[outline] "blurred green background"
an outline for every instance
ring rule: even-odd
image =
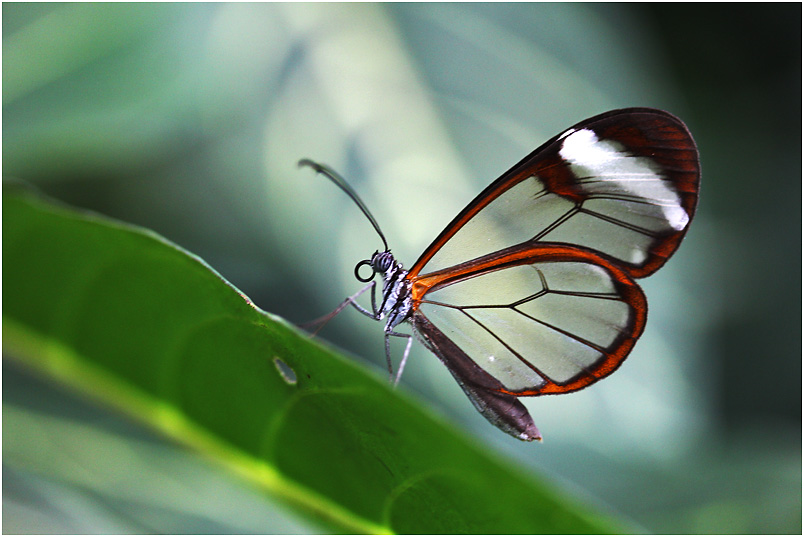
[[[688,237],[667,267],[643,283],[651,306],[647,331],[618,374],[578,394],[525,401],[546,439],[543,445],[519,443],[487,425],[436,359],[419,347],[412,354],[402,384],[489,446],[594,505],[619,514],[645,531],[664,533],[801,533],[801,5],[377,4],[49,4],[3,4],[3,176],[25,179],[58,199],[154,230],[203,258],[263,308],[299,323],[323,315],[358,288],[352,267],[382,245],[360,213],[339,190],[295,164],[303,156],[328,163],[349,179],[377,217],[398,259],[410,265],[438,232],[479,190],[543,141],[582,119],[613,108],[636,106],[662,107],[686,120],[700,148],[703,171],[701,201]],[[3,532],[305,533],[320,529],[234,480],[212,464],[3,359]],[[320,333],[380,372],[384,367],[381,326],[346,310]]]

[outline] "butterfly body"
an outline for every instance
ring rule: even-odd
[[[375,274],[380,274],[383,281],[382,298],[380,303],[376,310],[378,320],[387,319],[385,330],[390,331],[409,317],[413,307],[410,284],[407,271],[403,268],[402,264],[397,262],[390,251],[374,252],[370,261],[370,265]]]
[[[397,381],[408,356],[412,336],[395,330],[400,323],[410,322],[415,337],[443,362],[480,413],[501,430],[525,441],[542,437],[519,397],[567,393],[580,390],[614,372],[623,362],[646,327],[647,301],[636,280],[657,271],[678,247],[692,219],[697,202],[700,174],[697,149],[684,123],[665,111],[643,108],[610,111],[581,122],[543,144],[482,191],[435,239],[408,271],[397,262],[387,247],[355,267],[357,279],[369,285],[343,303],[336,313],[349,304],[374,319],[385,320],[386,359],[392,372],[389,337],[407,338],[408,344],[396,374]],[[379,226],[351,188],[330,169],[306,162],[327,175],[356,201],[385,242]],[[360,307],[353,299],[371,288],[372,312]],[[381,275],[383,288],[379,306],[376,301],[374,275]],[[371,277],[363,278],[358,272],[365,265],[372,269]]]

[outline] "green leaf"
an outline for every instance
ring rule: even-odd
[[[597,533],[623,529],[611,519],[587,509],[546,484],[487,453],[384,381],[330,350],[277,317],[261,311],[203,261],[149,231],[64,207],[17,186],[3,186],[3,352],[109,405],[122,410],[165,435],[214,458],[230,470],[336,531],[378,533]]]

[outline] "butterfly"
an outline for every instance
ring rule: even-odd
[[[444,229],[408,270],[396,261],[376,220],[350,185],[330,168],[306,159],[298,162],[328,177],[356,203],[381,237],[385,248],[355,266],[356,279],[368,284],[324,318],[324,322],[349,305],[371,318],[384,321],[386,359],[393,382],[399,381],[414,337],[442,361],[479,412],[497,428],[523,441],[542,440],[542,435],[519,397],[576,392],[613,373],[623,363],[644,330],[647,316],[647,299],[635,280],[655,273],[678,248],[694,215],[699,194],[700,168],[698,150],[684,122],[667,112],[648,108],[629,108],[606,112],[578,123],[544,143],[483,190]],[[391,336],[408,340],[395,377],[390,348]],[[370,289],[372,310],[361,307],[355,299]],[[413,335],[397,330],[402,323],[411,324]],[[383,281],[378,301],[376,275]]]

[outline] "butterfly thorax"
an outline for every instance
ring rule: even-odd
[[[375,252],[370,260],[362,262],[358,267],[365,263],[370,265],[375,274],[380,274],[383,281],[382,296],[377,310],[378,320],[386,319],[386,331],[406,320],[412,311],[412,300],[410,286],[410,282],[407,277],[408,271],[404,269],[402,264],[396,261],[391,252],[386,250],[382,252]]]

